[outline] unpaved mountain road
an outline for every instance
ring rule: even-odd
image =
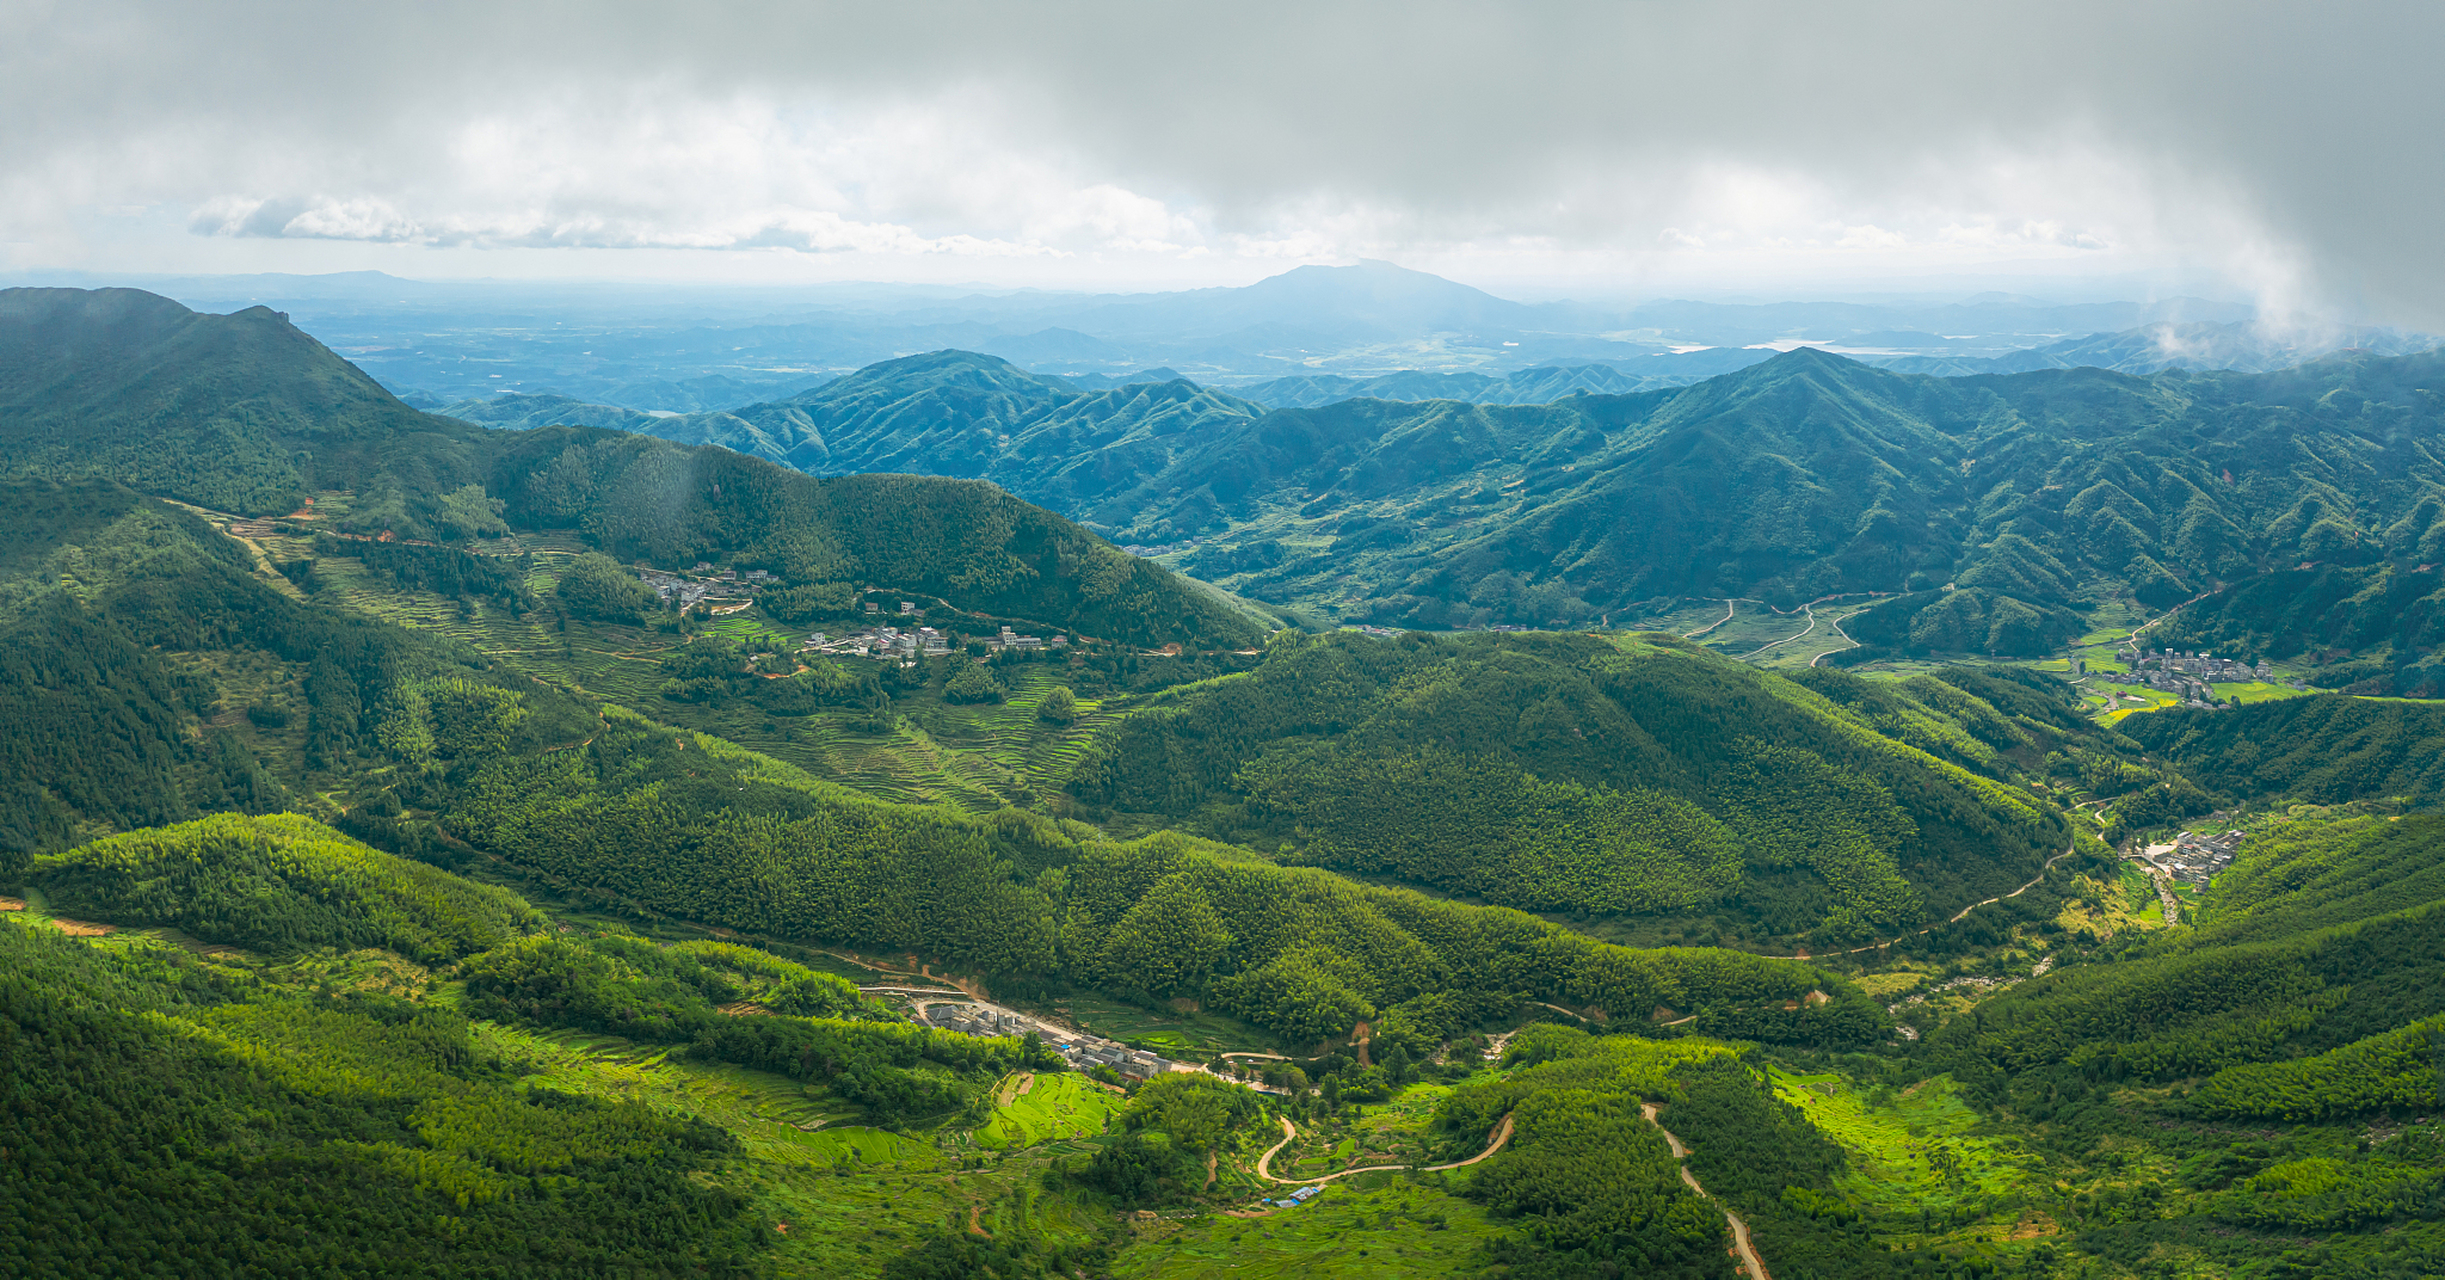
[[[1512,1135],[1513,1119],[1507,1113],[1492,1133],[1487,1147],[1478,1154],[1459,1161],[1434,1166],[1388,1165],[1370,1166],[1348,1169],[1314,1178],[1300,1179],[1282,1178],[1270,1173],[1270,1160],[1283,1148],[1297,1137],[1297,1129],[1287,1117],[1277,1117],[1283,1129],[1284,1137],[1260,1156],[1256,1172],[1261,1179],[1292,1185],[1320,1184],[1356,1174],[1375,1171],[1395,1171],[1417,1169],[1423,1172],[1441,1171],[1474,1165],[1492,1157],[1506,1145]]]
[[[1730,1251],[1740,1262],[1750,1280],[1771,1280],[1770,1274],[1754,1248],[1745,1222],[1736,1214],[1713,1199],[1683,1162],[1679,1168],[1679,1176],[1694,1192],[1715,1205],[1723,1212],[1732,1233],[1733,1245]],[[1686,1161],[1689,1151],[1678,1137],[1659,1123],[1657,1106],[1651,1103],[1641,1103],[1642,1114],[1666,1140],[1669,1148],[1676,1161]]]

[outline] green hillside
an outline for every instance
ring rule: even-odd
[[[1276,640],[1255,673],[1183,689],[1105,731],[1070,783],[1071,795],[1095,809],[1184,823],[1325,867],[1410,881],[1521,908],[1586,916],[1672,917],[1738,938],[1802,935],[1853,943],[1927,921],[2027,881],[2069,842],[2069,830],[2034,797],[2000,781],[2061,743],[2086,731],[2063,696],[1985,687],[1942,685],[1890,694],[1831,671],[1797,684],[1658,635],[1609,641],[1595,636],[1405,637],[1396,643],[1338,634]]]
[[[508,891],[477,886],[422,864],[370,848],[310,819],[292,814],[259,817],[225,814],[181,825],[114,836],[35,861],[27,876],[59,910],[99,919],[171,926],[207,941],[273,951],[318,947],[381,947],[430,964],[488,949],[543,922],[540,914]]]
[[[2252,798],[2288,797],[2322,805],[2402,797],[2426,806],[2445,796],[2445,708],[2429,704],[2376,702],[2353,697],[2311,697],[2259,704],[2211,713],[2175,710],[2125,719],[2120,728],[2149,750],[2170,760],[2208,786],[2233,795]]]
[[[1995,1115],[2010,1115],[2051,1163],[2095,1166],[2115,1151],[2123,1168],[2159,1171],[2154,1178],[2080,1193],[2062,1206],[2062,1221],[2088,1251],[2126,1260],[2169,1249],[2191,1252],[2199,1264],[2245,1275],[2290,1238],[2302,1274],[2381,1275],[2432,1268],[2445,1249],[2435,1210],[2445,1182],[2445,1146],[2428,1120],[2441,1098],[2434,1014],[2445,1002],[2439,890],[2445,831],[2438,818],[2322,815],[2260,826],[2237,863],[2198,900],[2198,926],[2123,950],[2111,964],[2084,966],[2020,985],[1937,1031],[1930,1050]]]

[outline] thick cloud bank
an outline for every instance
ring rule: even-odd
[[[2428,63],[2445,41],[2445,7],[2415,4],[1313,5],[320,5],[18,2],[0,11],[0,238],[37,257],[113,210],[174,209],[185,235],[501,248],[774,250],[891,259],[1311,260],[1361,254],[1442,261],[1856,263],[1886,272],[1978,260],[2190,261],[2285,302],[2327,303],[2410,324],[2445,322],[2445,253],[2429,224],[2445,187],[2445,82]]]

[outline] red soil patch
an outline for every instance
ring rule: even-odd
[[[113,932],[114,926],[88,922],[77,921],[55,917],[51,922],[62,931],[72,936],[87,937],[99,937]]]

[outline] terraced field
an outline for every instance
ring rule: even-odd
[[[700,1117],[735,1131],[760,1156],[790,1164],[832,1166],[844,1161],[868,1164],[895,1163],[933,1154],[932,1146],[876,1129],[852,1126],[824,1128],[857,1117],[857,1109],[781,1076],[722,1064],[676,1061],[665,1046],[643,1045],[616,1037],[573,1032],[538,1032],[479,1022],[476,1029],[478,1045],[497,1056],[526,1063],[530,1082],[569,1092],[630,1099]]]
[[[1000,1100],[990,1120],[972,1135],[977,1145],[992,1150],[1016,1148],[1064,1138],[1092,1138],[1103,1133],[1124,1102],[1121,1096],[1075,1073],[1054,1074],[1016,1073],[1004,1079],[996,1095]]]

